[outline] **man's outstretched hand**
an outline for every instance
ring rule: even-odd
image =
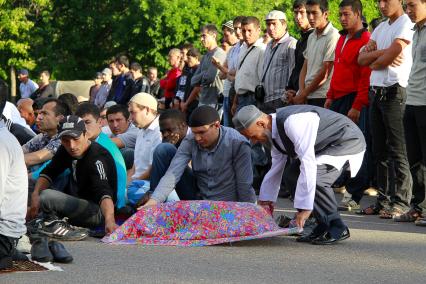
[[[312,211],[310,210],[302,210],[297,213],[296,214],[296,226],[297,224],[298,228],[303,229],[305,222],[309,217],[310,216]]]

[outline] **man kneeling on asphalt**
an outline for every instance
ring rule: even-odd
[[[304,105],[296,105],[278,109],[276,114],[268,115],[260,111],[254,106],[247,106],[241,109],[233,119],[234,127],[253,142],[259,142],[271,148],[272,164],[270,171],[266,175],[260,188],[259,205],[272,209],[277,198],[285,166],[287,162],[287,157],[291,157],[294,161],[286,170],[285,180],[294,196],[294,207],[299,211],[296,215],[296,223],[299,228],[303,228],[305,222],[312,212],[318,224],[309,235],[304,235],[298,238],[298,242],[308,242],[319,245],[330,244],[346,239],[350,237],[349,230],[342,220],[337,210],[337,205],[331,186],[340,175],[342,170],[347,170],[347,161],[353,178],[356,175],[361,166],[366,146],[362,132],[350,119],[345,116],[320,107]],[[297,181],[291,180],[297,176]]]
[[[246,139],[234,129],[221,126],[219,116],[216,110],[209,106],[201,106],[194,110],[190,117],[189,122],[191,133],[186,135],[176,152],[165,174],[160,181],[151,197],[144,206],[150,206],[165,201],[168,195],[175,189],[180,199],[185,200],[194,200],[199,199],[228,201],[255,202],[256,198],[252,184],[253,175],[252,174],[250,145]],[[190,160],[192,164],[192,171],[185,171]],[[180,186],[179,181],[186,181],[184,185]]]
[[[59,135],[62,145],[50,163],[42,172],[36,184],[31,203],[31,216],[35,217],[40,208],[43,214],[43,218],[39,223],[38,232],[54,238],[65,240],[81,240],[88,236],[87,230],[80,229],[69,225],[67,218],[73,226],[93,227],[105,224],[105,233],[110,234],[116,227],[114,215],[114,204],[116,200],[117,184],[117,175],[114,160],[107,150],[95,142],[90,142],[85,126],[84,120],[72,115],[64,119],[60,125]],[[68,192],[64,193],[53,189],[48,189],[53,179],[63,172],[68,167],[71,171],[70,185]]]

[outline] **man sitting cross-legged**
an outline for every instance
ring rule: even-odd
[[[114,204],[116,200],[117,182],[117,174],[113,159],[107,150],[98,144],[89,140],[84,121],[76,116],[71,115],[61,122],[59,134],[62,146],[58,150],[52,161],[42,172],[36,184],[31,200],[31,216],[35,217],[40,208],[43,214],[43,219],[38,222],[38,232],[56,238],[67,240],[81,240],[87,236],[87,231],[71,226],[67,221],[67,217],[72,225],[88,227],[94,227],[104,224],[106,234],[111,233],[116,227],[114,215]],[[54,190],[49,188],[53,179],[66,169],[71,169],[71,185],[69,190],[65,193]]]
[[[189,200],[199,199],[229,201],[255,202],[256,198],[252,185],[251,154],[249,142],[234,129],[221,126],[219,116],[216,110],[209,106],[199,106],[191,115],[189,122],[192,133],[188,134],[182,141],[165,174],[160,181],[151,197],[144,206],[150,206],[164,201],[176,186],[176,191],[180,199]],[[190,161],[192,161],[192,179],[186,177],[185,169]],[[179,181],[187,178],[192,181],[183,188],[177,185]]]
[[[101,131],[100,116],[100,112],[99,108],[95,105],[87,102],[80,104],[77,108],[75,115],[79,117],[83,120],[85,124],[87,137],[91,141],[95,141],[103,147],[108,150],[112,157],[113,157],[117,174],[117,199],[116,208],[120,208],[126,205],[126,190],[127,174],[126,169],[125,162],[122,155],[120,151],[117,147],[106,134]]]

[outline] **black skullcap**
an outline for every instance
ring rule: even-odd
[[[205,105],[197,107],[190,116],[188,125],[191,127],[198,127],[206,125],[209,125],[217,121],[221,121],[218,113],[215,108]]]

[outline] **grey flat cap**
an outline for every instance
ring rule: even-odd
[[[234,128],[239,131],[246,129],[260,117],[262,116],[262,112],[256,107],[253,105],[249,105],[240,109],[236,115],[234,116],[232,120],[234,125]]]

